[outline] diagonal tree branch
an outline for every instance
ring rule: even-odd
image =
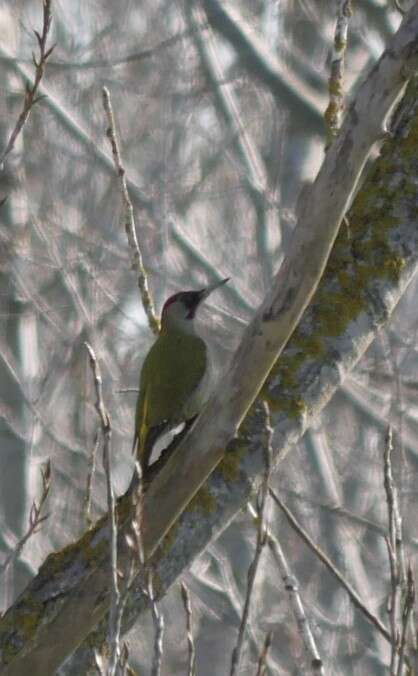
[[[288,260],[277,275],[274,287],[247,330],[227,375],[200,418],[145,495],[144,543],[147,556],[152,557],[157,569],[159,596],[210,540],[224,528],[249,497],[263,466],[259,449],[262,424],[258,409],[254,410],[207,485],[198,491],[222,457],[224,449],[251,405],[267,375],[310,300],[320,278],[341,221],[373,143],[381,137],[383,123],[417,65],[418,6],[413,8],[406,16],[396,36],[360,90],[335,143],[329,148],[324,164],[300,213],[298,226]],[[337,239],[326,275],[308,312],[272,374],[265,392],[274,415],[276,462],[284,455],[336,389],[345,370],[353,365],[372,339],[377,323],[386,320],[412,275],[418,259],[418,240],[410,200],[417,200],[416,131],[418,124],[418,97],[412,87],[401,114],[397,116],[396,137],[388,141],[383,154],[356,199],[350,218],[351,241],[344,232]],[[0,620],[0,673],[9,675],[29,672],[33,675],[52,673],[104,617],[109,607],[106,519],[102,520],[77,543],[50,557],[13,607]],[[88,648],[82,647],[66,665],[65,673],[87,673]],[[143,607],[139,602],[141,585],[138,581],[127,604],[127,624],[137,618]],[[129,518],[129,501],[123,497],[117,506],[120,526]],[[396,192],[393,187],[396,174],[409,181],[407,191]],[[124,546],[122,526],[118,552],[122,563],[129,554]],[[158,546],[171,527],[170,536],[159,550]],[[393,186],[389,198],[386,186]]]
[[[144,521],[148,526],[144,536],[145,556],[151,556],[182,511],[222,458],[226,445],[234,436],[311,299],[322,275],[340,224],[349,204],[373,144],[383,137],[386,118],[405,88],[407,74],[412,75],[418,64],[418,7],[414,7],[405,18],[390,47],[384,54],[360,89],[356,100],[349,111],[338,138],[330,148],[316,179],[304,200],[287,258],[274,279],[273,287],[244,333],[243,339],[221,384],[192,429],[149,488],[144,505]],[[177,484],[173,491],[173,477]],[[162,506],[161,495],[165,496]]]

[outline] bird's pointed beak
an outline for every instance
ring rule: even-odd
[[[218,281],[207,287],[200,292],[201,296],[199,300],[201,302],[207,298],[214,291],[225,284],[230,280],[230,278],[226,278],[219,281]]]

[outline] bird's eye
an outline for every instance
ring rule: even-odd
[[[186,294],[185,295],[184,302],[189,309],[194,308],[199,304],[201,294],[198,292],[190,292]]]

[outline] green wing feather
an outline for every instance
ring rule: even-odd
[[[163,430],[167,426],[167,420],[171,423],[183,420],[182,413],[187,402],[201,382],[206,370],[206,347],[204,341],[197,336],[184,335],[171,332],[169,336],[164,334],[159,336],[147,355],[142,368],[140,380],[140,391],[137,404],[134,449],[138,445],[138,456],[141,458],[152,451],[146,449],[148,436],[153,428],[159,428]]]

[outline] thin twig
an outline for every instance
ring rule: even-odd
[[[134,506],[135,516],[131,524],[132,530],[134,537],[138,561],[140,567],[145,567],[145,557],[143,543],[143,515],[144,485],[141,465],[139,461],[136,461],[134,471],[136,478],[135,490],[132,494],[131,498]]]
[[[407,10],[402,7],[400,0],[393,0],[395,8],[400,12],[402,16],[406,14]]]
[[[123,616],[132,586],[138,572],[142,570],[144,564],[143,555],[142,540],[139,527],[135,517],[131,524],[131,532],[125,535],[125,541],[128,548],[132,551],[132,555],[127,565],[127,571],[123,576],[118,570],[118,573],[124,580],[123,588],[119,588],[119,599],[114,618],[115,628],[114,632],[119,638],[121,634]],[[129,651],[125,642],[120,650],[119,660],[116,664],[116,676],[128,676],[135,673],[128,665]],[[148,591],[145,589],[143,594],[148,595]]]
[[[278,540],[272,533],[270,529],[267,529],[266,536],[268,545],[273,555],[283,581],[284,587],[288,595],[290,604],[300,633],[307,656],[307,660],[311,665],[314,675],[323,676],[324,672],[323,665],[315,639],[309,623],[299,591],[299,586],[296,577],[292,575],[286,558],[282,548]],[[257,515],[250,503],[246,506],[254,520]]]
[[[407,642],[407,636],[409,628],[410,620],[413,611],[415,600],[415,584],[411,565],[409,562],[407,573],[407,578],[406,591],[402,616],[402,630],[399,645],[399,659],[397,676],[403,676],[404,670],[404,666],[405,653]]]
[[[29,515],[29,524],[28,529],[24,536],[20,539],[12,551],[0,567],[0,575],[4,574],[12,563],[16,561],[20,555],[25,545],[30,538],[39,531],[40,526],[50,515],[41,515],[43,509],[49,493],[51,482],[51,464],[49,458],[41,469],[42,483],[42,490],[39,502],[34,500],[31,507]]]
[[[337,135],[341,125],[342,114],[344,107],[344,95],[343,84],[345,65],[345,56],[347,45],[348,24],[352,14],[351,0],[338,0],[338,9],[336,26],[335,30],[333,52],[329,82],[329,104],[324,115],[326,125],[327,141],[327,147]]]
[[[406,665],[406,658],[405,651],[407,636],[408,624],[412,625],[412,633],[415,634],[414,624],[411,620],[413,616],[413,607],[410,603],[411,595],[414,597],[413,578],[407,574],[403,541],[402,524],[397,486],[394,480],[392,466],[393,442],[392,426],[388,426],[386,435],[384,455],[384,483],[388,512],[388,526],[389,534],[386,539],[391,577],[391,589],[388,607],[392,639],[392,647],[390,673],[394,676],[402,676]]]
[[[94,665],[96,669],[98,676],[106,676],[106,659],[104,655],[96,649],[93,651],[94,661]]]
[[[391,576],[391,590],[388,609],[391,630],[392,646],[390,673],[395,676],[398,671],[399,661],[399,650],[401,619],[401,607],[402,591],[404,579],[400,548],[402,540],[402,522],[399,510],[397,486],[394,481],[392,467],[393,439],[391,426],[389,426],[386,434],[384,454],[384,485],[386,497],[388,514],[388,536],[386,540]]]
[[[131,560],[123,590],[119,589],[118,573],[117,537],[118,533],[116,519],[116,503],[112,484],[111,467],[111,441],[112,431],[110,419],[104,403],[102,388],[102,379],[98,362],[92,347],[86,342],[85,344],[90,356],[90,362],[94,378],[96,394],[96,401],[95,406],[101,422],[101,427],[104,438],[103,460],[106,478],[108,509],[110,529],[111,589],[111,602],[109,614],[108,642],[110,650],[110,654],[108,658],[103,655],[96,653],[95,657],[97,669],[101,669],[104,674],[104,663],[107,664],[106,676],[114,676],[125,673],[126,669],[127,654],[125,646],[120,647],[120,639],[123,614],[135,573],[134,559]]]
[[[131,498],[135,515],[131,523],[131,532],[126,535],[126,541],[128,546],[135,554],[139,567],[139,571],[146,581],[142,588],[144,595],[148,598],[151,608],[155,631],[154,649],[152,667],[151,672],[152,676],[160,676],[163,652],[164,619],[158,607],[154,590],[151,569],[147,570],[145,562],[143,543],[142,522],[142,509],[144,493],[144,485],[142,479],[142,473],[140,463],[136,462],[135,467],[138,483],[136,490],[132,493]]]
[[[108,126],[106,130],[106,135],[111,145],[114,164],[119,181],[120,188],[124,209],[124,216],[125,228],[132,257],[132,268],[136,271],[141,298],[143,307],[147,317],[149,325],[154,334],[158,336],[159,330],[159,323],[149,289],[148,280],[136,234],[133,206],[128,192],[126,176],[126,171],[122,162],[116,131],[115,120],[111,102],[110,93],[106,87],[103,87],[102,92],[103,105],[107,119]]]
[[[133,556],[128,566],[127,574],[124,576],[125,580],[123,587],[119,589],[119,602],[115,614],[115,629],[114,633],[119,637],[119,642],[122,629],[122,620],[128,598],[136,573],[135,559]],[[120,649],[120,653],[115,672],[116,676],[125,676],[130,672],[130,668],[128,664],[129,652],[127,645],[124,643]]]
[[[314,542],[285,504],[280,499],[273,489],[269,488],[269,492],[274,501],[283,512],[292,527],[298,534],[305,543],[322,562],[340,583],[346,591],[354,606],[358,608],[388,642],[391,643],[391,634],[379,619],[367,608],[354,589],[323,551]]]
[[[148,577],[147,594],[150,602],[155,631],[154,650],[151,676],[160,676],[163,652],[164,620],[163,616],[160,612],[156,601],[151,570],[148,570]]]
[[[268,403],[264,400],[263,405],[265,419],[264,428],[265,439],[264,444],[265,466],[263,480],[257,498],[257,511],[258,523],[256,547],[253,560],[248,571],[247,589],[237,641],[232,653],[231,662],[230,676],[234,676],[239,673],[240,663],[245,632],[248,622],[251,599],[257,571],[261,556],[262,551],[266,543],[265,509],[269,490],[269,482],[271,470],[273,452],[272,445],[273,429],[271,423],[270,409]]]
[[[258,665],[257,669],[256,676],[266,676],[267,670],[267,666],[266,664],[268,652],[271,646],[273,634],[270,630],[266,635],[262,650],[261,651],[259,656]]]
[[[112,430],[110,418],[104,404],[102,382],[99,364],[94,351],[90,344],[85,342],[86,348],[89,354],[91,367],[93,375],[96,394],[95,406],[98,414],[104,439],[103,460],[106,478],[107,492],[107,498],[110,534],[111,601],[109,615],[108,638],[110,653],[108,672],[108,676],[114,676],[120,662],[121,651],[120,646],[120,633],[118,629],[118,610],[120,602],[120,595],[118,582],[117,559],[117,529],[115,509],[116,503],[112,484],[111,469],[111,446]]]
[[[100,438],[99,431],[97,430],[94,442],[89,458],[87,478],[86,487],[86,493],[84,501],[84,509],[85,517],[88,528],[90,528],[92,524],[91,510],[92,492],[92,487],[93,477],[95,472],[97,452],[99,446]]]
[[[11,152],[18,137],[27,121],[32,108],[37,103],[44,97],[37,95],[38,87],[43,77],[47,60],[53,52],[55,45],[47,49],[46,44],[52,20],[51,9],[52,0],[43,0],[43,26],[41,35],[38,31],[34,30],[39,50],[39,55],[38,59],[33,53],[32,58],[35,69],[35,77],[32,85],[27,84],[26,87],[23,107],[15,126],[9,138],[7,145],[0,158],[0,167],[2,167],[7,156]]]
[[[393,549],[396,553],[401,565],[400,573],[401,581],[404,581],[406,576],[405,561],[402,544],[402,518],[400,513],[398,491],[393,476],[392,465],[393,443],[393,437],[392,428],[390,425],[387,430],[384,457],[384,484],[388,508],[389,538]]]
[[[390,572],[391,588],[391,594],[387,604],[387,610],[389,618],[391,633],[391,659],[390,672],[392,676],[396,672],[397,656],[398,651],[397,649],[399,638],[399,633],[397,627],[397,619],[395,609],[399,607],[399,603],[394,603],[399,600],[397,595],[398,585],[398,571],[396,558],[396,554],[389,537],[385,537],[385,542],[387,549]]]
[[[192,622],[192,608],[190,600],[190,595],[187,587],[183,581],[181,584],[181,594],[186,617],[186,627],[188,647],[188,665],[187,676],[196,676],[196,655],[193,635]]]

